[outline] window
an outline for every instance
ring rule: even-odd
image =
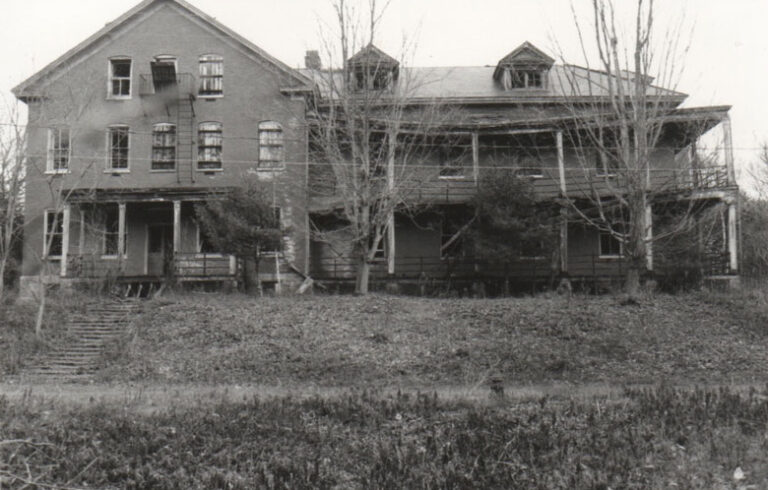
[[[221,96],[223,93],[223,57],[216,55],[202,55],[199,60],[199,78],[200,82],[199,91],[199,95],[204,96]]]
[[[452,142],[440,148],[439,157],[440,155],[440,163],[439,178],[460,178],[464,177],[464,162],[468,152],[466,146],[458,142]]]
[[[274,168],[282,166],[283,158],[283,132],[280,124],[272,121],[268,121],[259,123],[259,168]]]
[[[105,205],[103,213],[103,248],[102,253],[106,256],[116,256],[125,254],[125,247],[122,251],[118,252],[120,239],[119,238],[119,205],[116,203]],[[123,240],[123,248],[127,242],[126,235],[124,229]]]
[[[175,169],[176,161],[176,126],[168,123],[154,124],[152,138],[152,157],[151,170],[171,170]]]
[[[70,133],[68,128],[49,128],[48,146],[47,171],[54,173],[63,173],[68,171],[70,156]]]
[[[198,232],[197,237],[197,253],[206,254],[216,254],[220,253],[209,236],[205,231],[202,226],[198,222],[197,228]]]
[[[44,256],[51,258],[56,258],[61,257],[63,246],[63,213],[46,210],[45,213],[45,221],[46,223],[44,237]]]
[[[131,79],[132,63],[131,59],[120,58],[110,60],[109,87],[109,96],[112,98],[129,98],[131,95]]]
[[[611,233],[607,231],[599,231],[599,256],[603,258],[617,258],[621,256],[623,252],[623,248],[621,240]]]
[[[115,171],[128,171],[129,141],[129,126],[121,126],[108,127],[108,147],[109,169]]]
[[[543,177],[542,161],[534,155],[518,155],[516,159],[517,161],[517,175],[521,176],[536,177]]]
[[[505,69],[502,78],[502,84],[506,90],[512,89],[529,88],[544,88],[544,71],[540,70],[526,69],[516,69],[510,67]]]
[[[222,158],[221,160],[223,138],[222,129],[222,124],[217,122],[205,122],[199,124],[198,131],[198,168],[202,170],[216,170],[222,168]]]

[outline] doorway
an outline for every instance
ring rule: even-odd
[[[147,254],[147,274],[151,276],[161,276],[166,277],[170,275],[172,271],[173,261],[173,226],[168,224],[158,224],[154,225],[148,225]]]

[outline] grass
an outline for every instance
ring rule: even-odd
[[[767,381],[768,352],[762,347],[768,335],[768,302],[758,293],[721,294],[694,293],[676,296],[659,295],[647,298],[638,305],[624,305],[620,298],[548,296],[486,300],[412,298],[374,295],[370,297],[327,296],[256,299],[238,295],[185,294],[153,302],[136,322],[131,336],[111,349],[99,376],[102,381],[149,381],[165,383],[239,383],[282,386],[359,387],[420,387],[483,386],[492,378],[499,378],[507,386],[556,383],[652,384],[663,378],[676,383],[761,383]]]
[[[117,406],[96,402],[73,408],[30,397],[12,403],[0,398],[0,484],[12,488],[31,483],[81,488],[314,488],[361,489],[394,488],[523,488],[527,489],[690,488],[764,488],[768,481],[764,429],[768,421],[768,391],[735,392],[727,389],[678,390],[666,385],[651,389],[629,390],[614,398],[543,398],[512,403],[499,399],[485,404],[444,399],[429,393],[382,393],[356,390],[329,397],[247,398],[243,400],[174,405],[143,416]]]
[[[69,337],[66,327],[68,317],[75,312],[82,311],[87,298],[79,294],[60,291],[49,292],[43,323],[41,339],[35,336],[34,329],[37,313],[37,304],[32,302],[17,302],[15,297],[10,295],[0,300],[0,375],[17,374],[28,360],[38,354],[48,351],[54,346],[66,341]]]

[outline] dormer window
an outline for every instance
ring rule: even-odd
[[[531,44],[526,42],[500,60],[494,72],[494,78],[504,90],[527,89],[546,89],[549,70],[555,61]]]
[[[544,88],[543,84],[544,74],[543,70],[533,69],[517,69],[510,67],[505,69],[504,73],[502,76],[502,84],[505,90],[527,88]]]
[[[399,76],[399,62],[371,44],[352,56],[347,62],[349,80],[348,81],[352,89],[357,91],[366,90],[381,90],[392,89]]]

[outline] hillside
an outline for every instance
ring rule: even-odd
[[[617,297],[550,297],[491,299],[430,299],[383,296],[360,297],[326,296],[257,299],[240,295],[200,294],[174,295],[152,302],[135,323],[131,338],[116,345],[105,355],[101,381],[151,381],[371,387],[474,386],[498,375],[506,385],[555,382],[582,383],[655,383],[663,379],[681,383],[762,382],[767,380],[768,351],[764,346],[768,331],[768,304],[762,295],[746,293],[730,294],[699,293],[676,296],[658,295],[637,305],[624,305]]]

